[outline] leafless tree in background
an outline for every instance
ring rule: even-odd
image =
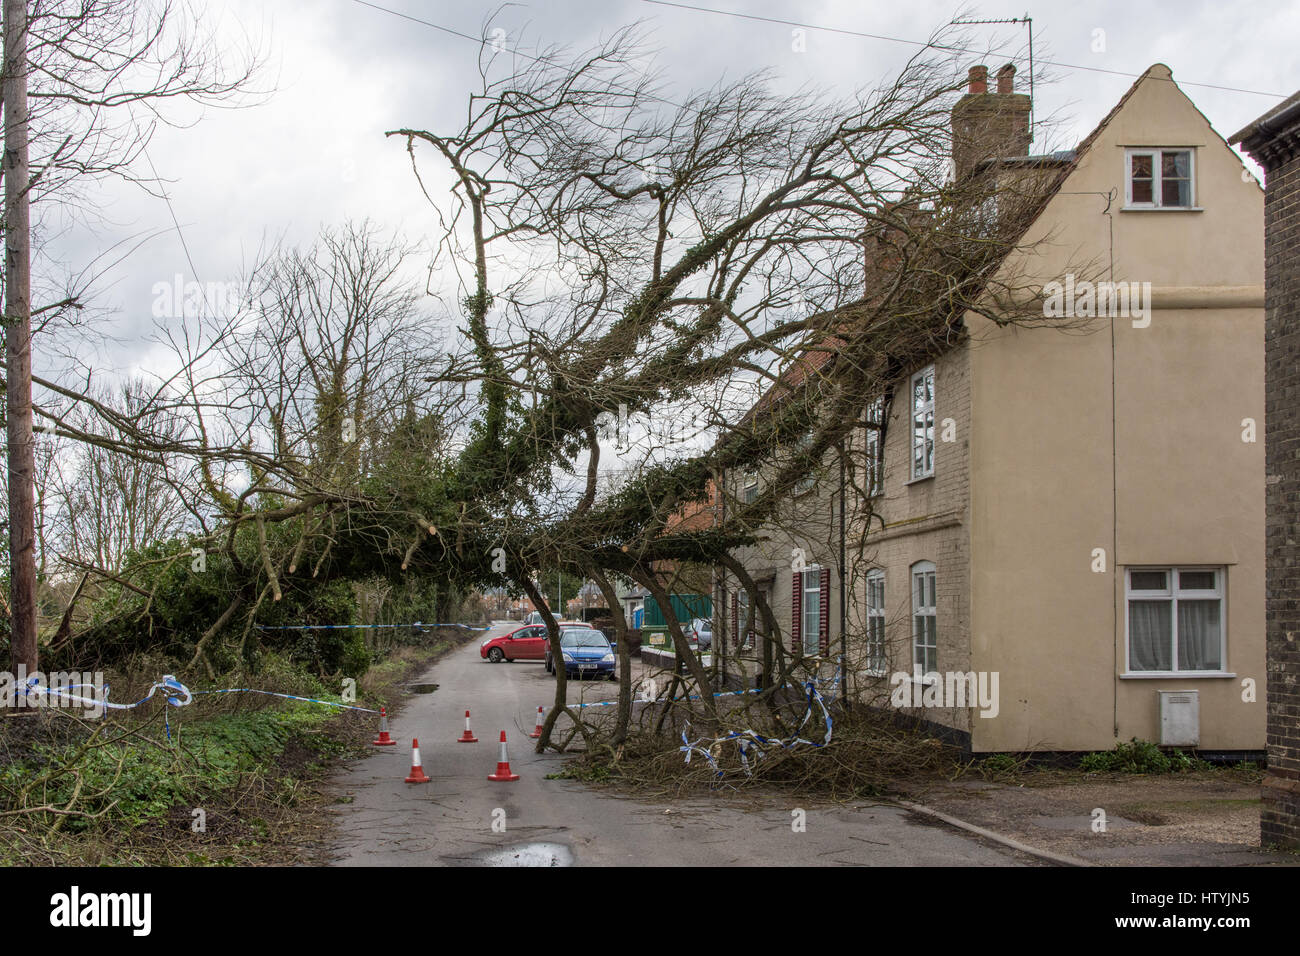
[[[193,9],[179,3],[130,0],[9,0],[4,5],[5,229],[6,426],[8,443],[11,618],[10,640],[13,663],[34,670],[38,667],[35,547],[35,453],[32,426],[32,315],[76,309],[81,290],[74,289],[52,303],[34,304],[31,299],[32,203],[60,196],[65,208],[75,208],[81,186],[109,174],[144,181],[136,166],[167,100],[221,103],[249,85],[256,68],[255,55],[234,63],[225,60]]]
[[[170,474],[167,460],[144,460],[86,442],[75,443],[64,440],[60,449],[47,452],[49,471],[45,510],[55,524],[51,535],[61,559],[73,559],[78,566],[97,567],[118,574],[128,554],[183,533],[189,514],[179,494],[183,476]],[[124,384],[113,394],[101,394],[100,400],[149,429],[152,393],[142,382],[133,381]],[[98,424],[87,411],[78,412],[84,429],[91,432]],[[168,421],[160,430],[175,429],[174,421]]]

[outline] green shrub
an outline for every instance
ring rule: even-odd
[[[1168,753],[1152,742],[1133,738],[1128,742],[1118,742],[1113,750],[1104,752],[1095,752],[1082,757],[1080,768],[1089,773],[1100,772],[1140,774],[1161,774],[1183,772],[1201,769],[1209,766],[1206,762],[1176,749]]]
[[[980,763],[980,768],[983,773],[996,775],[1015,772],[1021,767],[1021,761],[1011,754],[999,753],[984,758]]]

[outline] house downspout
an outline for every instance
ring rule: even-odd
[[[1117,401],[1115,316],[1111,317],[1110,326],[1112,422],[1112,542],[1111,557],[1113,620],[1112,642],[1113,732],[1115,739],[1119,739],[1118,710],[1118,651],[1119,645],[1120,611],[1118,596],[1118,502],[1117,479]],[[1112,200],[1108,198],[1105,214],[1108,220],[1109,244],[1109,280],[1114,283],[1114,219],[1110,209]]]
[[[727,580],[725,572],[719,573],[715,564],[715,584],[714,589],[715,599],[722,607],[721,614],[715,614],[715,621],[723,625],[717,629],[713,644],[713,652],[718,656],[720,688],[725,690],[727,681],[727,666],[726,641],[732,627],[736,627],[737,639],[739,640],[738,624],[733,624],[726,619],[731,606],[727,599]],[[727,473],[726,469],[720,469],[715,474],[714,492],[718,502],[718,527],[726,527],[726,485]]]
[[[846,517],[847,511],[845,445],[842,440],[839,446],[839,490],[840,508],[839,523],[840,527],[839,580],[840,619],[841,689],[841,699],[847,708],[849,698],[848,689],[847,618],[846,561]]]

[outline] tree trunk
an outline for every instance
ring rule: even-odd
[[[4,103],[5,153],[4,157],[6,262],[5,266],[6,396],[11,579],[11,643],[13,670],[24,667],[30,672],[38,669],[35,546],[35,476],[31,384],[30,242],[27,92],[27,15],[25,0],[4,0]]]
[[[592,568],[591,577],[601,591],[610,610],[616,635],[619,673],[619,692],[615,730],[612,744],[616,753],[626,740],[631,712],[631,666],[626,623],[616,591],[602,571]]]

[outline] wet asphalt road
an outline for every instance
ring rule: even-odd
[[[544,779],[561,768],[563,755],[533,753],[532,731],[538,705],[550,706],[555,684],[540,662],[490,664],[480,659],[477,640],[433,665],[420,679],[440,685],[434,693],[411,696],[389,726],[399,745],[381,749],[336,774],[329,784],[339,794],[334,864],[394,866],[482,865],[533,866],[564,865],[766,865],[1005,866],[1033,861],[1013,851],[946,827],[914,822],[910,812],[888,804],[848,806],[798,800],[788,794],[760,797],[725,792],[683,801],[630,799],[591,789],[577,782]],[[570,681],[570,702],[614,697],[618,685],[604,681]],[[507,731],[511,769],[522,778],[513,784],[486,780],[496,769],[500,730]],[[407,785],[413,735],[419,738],[427,784]],[[469,707],[478,744],[457,743]],[[794,832],[792,810],[805,810],[806,830]]]

